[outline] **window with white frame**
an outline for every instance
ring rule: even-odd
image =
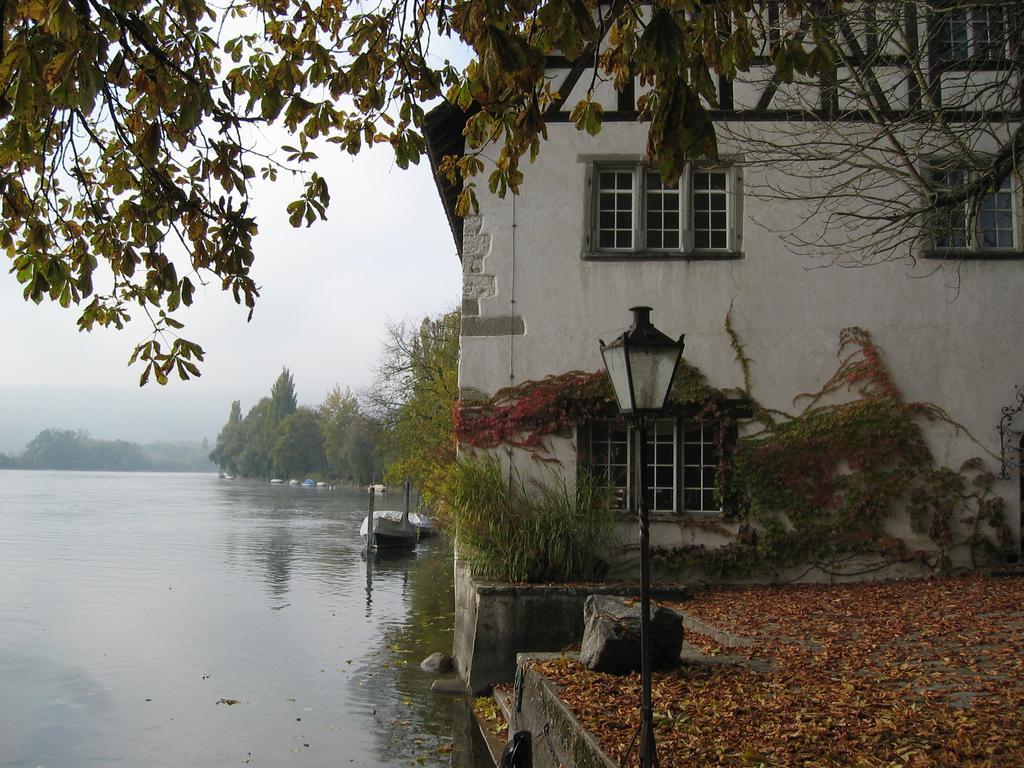
[[[596,420],[589,425],[589,469],[597,480],[603,485],[613,490],[613,502],[616,508],[625,509],[625,494],[629,484],[629,464],[627,430],[626,425],[622,420]]]
[[[598,182],[598,234],[599,246],[604,249],[617,250],[631,250],[634,246],[635,214],[635,174],[626,169],[608,169],[599,171]]]
[[[935,246],[938,251],[977,252],[1019,250],[1019,207],[1012,177],[1006,177],[997,188],[991,191],[976,202],[969,200],[951,211],[944,211],[935,218]],[[956,170],[935,172],[935,178],[951,192],[970,182],[972,178],[968,171]]]
[[[945,9],[936,12],[932,18],[933,40],[935,54],[940,61],[952,62],[965,60],[973,57],[980,60],[1001,60],[1007,57],[1007,19],[1006,8],[999,4],[977,4]]]
[[[692,174],[692,214],[694,247],[699,250],[724,250],[729,247],[728,204],[728,180],[726,172],[711,170],[694,170]]]
[[[722,506],[717,481],[719,458],[718,439],[720,424],[713,421],[699,422],[673,418],[657,420],[647,427],[646,438],[645,463],[641,475],[650,512],[663,514],[706,513],[722,513]],[[633,483],[629,473],[630,449],[625,422],[615,419],[594,420],[587,427],[586,468],[600,481],[612,490],[616,507],[623,510]]]
[[[689,168],[675,184],[664,184],[659,173],[636,163],[594,163],[591,177],[594,190],[589,252],[613,255],[727,254],[739,250],[740,224],[738,205],[739,174],[735,168]]]

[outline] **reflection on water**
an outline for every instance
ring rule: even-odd
[[[455,702],[428,691],[432,679],[417,666],[430,652],[451,649],[453,616],[450,552],[440,538],[419,544],[416,551],[396,558],[375,554],[367,565],[358,534],[364,498],[355,492],[217,480],[213,476],[0,471],[0,766],[201,766],[236,765],[368,766],[449,765]]]

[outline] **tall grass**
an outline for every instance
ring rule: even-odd
[[[461,556],[467,559],[474,576],[481,579],[510,582],[561,582],[595,578],[604,566],[601,556],[617,544],[616,519],[607,490],[587,475],[581,475],[574,489],[570,489],[564,479],[554,474],[550,484],[532,482],[529,494],[517,474],[510,484],[497,459],[460,459],[448,468],[434,498],[433,508],[441,526],[457,540]]]

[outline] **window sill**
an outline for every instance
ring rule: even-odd
[[[727,519],[725,513],[721,511],[685,511],[681,513],[669,512],[649,512],[649,519],[651,523],[677,523],[681,521],[719,521]],[[617,515],[620,522],[636,522],[636,513],[631,513],[620,510]]]
[[[681,520],[720,520],[724,518],[724,513],[720,511],[685,511],[681,513],[652,512],[650,516],[651,522],[677,522]]]
[[[583,251],[580,258],[585,261],[602,261],[615,262],[638,261],[718,261],[741,260],[745,257],[741,251],[699,251],[677,252],[651,251]]]
[[[1011,260],[1024,260],[1024,251],[1015,249],[1007,249],[993,250],[970,250],[930,251],[923,254],[923,259],[948,261]]]

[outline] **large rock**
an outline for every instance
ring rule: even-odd
[[[592,670],[614,674],[623,674],[641,670],[640,623],[640,603],[610,596],[590,595],[583,606],[585,627],[580,657],[581,662]],[[652,667],[656,669],[673,667],[678,664],[683,640],[683,618],[673,610],[652,604],[651,633]]]

